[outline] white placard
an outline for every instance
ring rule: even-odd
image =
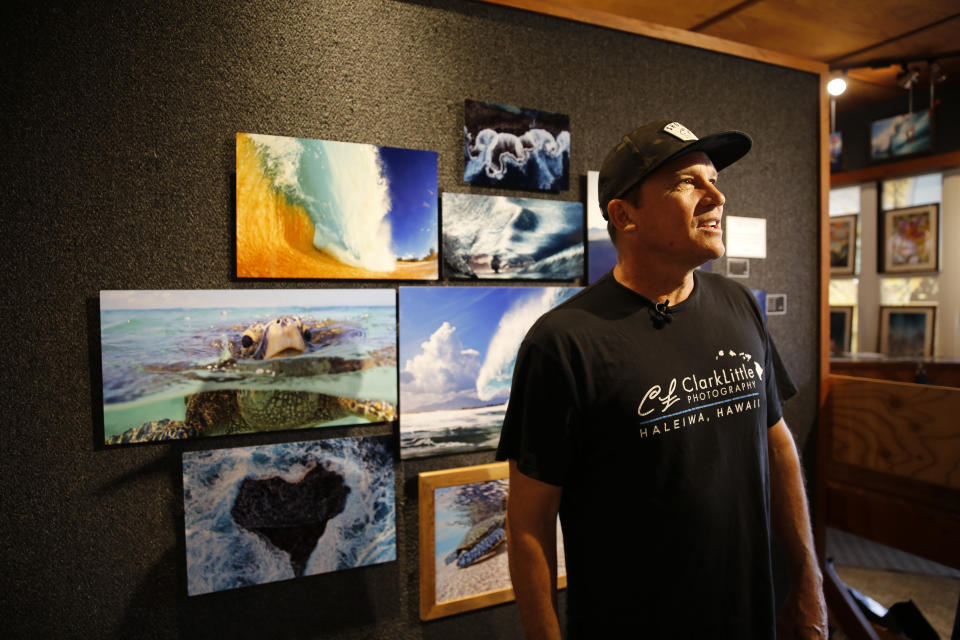
[[[725,216],[726,222],[725,245],[727,257],[762,258],[766,258],[766,218],[753,218],[733,216]]]

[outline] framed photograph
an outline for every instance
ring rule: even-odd
[[[437,152],[344,142],[244,133],[236,134],[236,227],[237,275],[241,278],[297,278],[438,280],[438,156]]]
[[[849,215],[831,217],[829,221],[830,229],[830,272],[832,276],[855,275],[856,241],[858,215]]]
[[[422,620],[429,620],[512,601],[514,596],[507,560],[505,520],[508,485],[508,462],[495,463],[419,474],[420,615]],[[558,589],[567,586],[562,536],[558,520],[557,537]]]
[[[577,293],[579,287],[428,287],[400,287],[400,422],[401,458],[410,458],[487,450],[496,448],[509,396],[513,372],[519,347],[529,327],[544,313]]]
[[[183,453],[184,521],[188,595],[192,596],[393,561],[396,557],[396,525],[393,436],[386,435],[357,438],[342,438]]]
[[[892,273],[934,272],[939,270],[939,204],[931,204],[881,212],[881,250],[883,257],[883,272]]]
[[[879,351],[890,357],[933,357],[935,308],[918,306],[899,307],[881,306],[880,311],[880,340]]]
[[[838,131],[830,133],[829,143],[829,154],[831,171],[839,171],[842,167],[842,151],[843,147],[842,136],[842,132]]]
[[[466,99],[464,111],[464,181],[471,184],[508,189],[525,189],[547,191],[565,190],[569,188],[570,142],[569,116],[545,111]]]
[[[871,125],[871,160],[881,160],[931,151],[933,147],[933,142],[930,110],[923,110],[874,121]]]
[[[453,193],[445,192],[442,196],[442,225],[444,276],[451,279],[548,280],[573,280],[582,278],[584,273],[584,221],[583,204],[579,202]]]
[[[396,290],[365,288],[359,289],[133,290],[100,292],[104,435],[106,445],[392,421],[397,417],[396,346]]]
[[[849,353],[851,348],[853,306],[830,306],[830,313],[829,321],[830,333],[830,355],[837,355]]]
[[[779,293],[768,293],[766,297],[766,311],[767,315],[783,315],[787,313],[787,294]]]
[[[729,277],[740,278],[748,278],[750,273],[749,264],[749,259],[743,258],[728,258],[726,262],[727,266],[727,274]]]

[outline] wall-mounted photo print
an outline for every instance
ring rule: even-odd
[[[400,406],[401,458],[470,452],[495,448],[498,442],[519,346],[529,327],[544,313],[581,290],[570,287],[400,287]]]
[[[288,443],[230,449],[188,452],[183,454],[183,476],[187,583],[189,596],[303,577],[396,560],[396,527],[394,481],[394,454],[391,435]]]
[[[856,260],[856,244],[858,215],[848,215],[831,217],[829,221],[830,229],[830,270],[831,276],[848,275],[854,275]]]
[[[610,237],[606,220],[603,216],[599,203],[598,190],[599,171],[587,171],[587,202],[586,209],[587,213],[588,259],[588,273],[587,282],[592,284],[615,267],[617,262],[617,251]]]
[[[930,357],[934,355],[934,324],[936,308],[931,306],[892,307],[887,306],[880,306],[880,321],[879,352],[890,357]]]
[[[534,279],[571,280],[584,277],[583,205],[578,202],[450,193],[442,194],[443,213],[442,226],[444,264],[444,277],[452,279]]]
[[[736,278],[746,278],[750,276],[749,260],[745,258],[728,258],[726,262],[728,276]]]
[[[438,279],[438,158],[436,152],[323,140],[239,133],[236,140],[237,166],[237,276],[243,278]]]
[[[569,116],[560,114],[494,103],[466,100],[464,112],[464,181],[471,184],[503,188],[554,191],[569,189],[570,139]]]
[[[785,315],[787,312],[787,295],[782,293],[768,293],[766,297],[766,315]]]
[[[852,341],[852,323],[854,308],[853,306],[831,306],[829,312],[830,356],[841,355],[850,353]]]
[[[419,474],[420,542],[420,603],[421,619],[429,620],[510,601],[515,598],[508,567],[505,518],[508,487],[508,464],[503,462]],[[562,535],[558,521],[557,541],[558,588],[566,587],[566,574]]]
[[[871,159],[878,160],[930,151],[933,149],[933,143],[930,110],[922,110],[871,122]]]
[[[930,204],[914,207],[884,211],[880,213],[881,218],[882,250],[883,254],[882,271],[886,273],[905,273],[938,271],[940,242],[939,233],[939,204]]]
[[[107,445],[388,421],[396,419],[396,295],[393,289],[231,290],[102,291],[100,297],[104,433]]]

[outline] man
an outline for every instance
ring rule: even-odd
[[[521,345],[497,458],[511,462],[508,513],[509,563],[521,615],[528,638],[560,638],[556,600],[555,522],[559,511],[563,528],[568,580],[568,638],[758,639],[826,637],[825,609],[796,448],[782,417],[781,406],[796,390],[780,359],[755,300],[745,287],[695,267],[724,254],[721,221],[725,199],[717,186],[717,173],[749,152],[752,139],[740,132],[725,132],[700,139],[678,122],[662,121],[644,125],[627,134],[605,159],[599,177],[599,200],[618,250],[618,262],[613,271],[536,322]],[[771,538],[775,536],[790,562],[792,589],[778,618],[772,589]]]

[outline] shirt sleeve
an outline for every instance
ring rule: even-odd
[[[766,346],[766,359],[765,366],[768,373],[766,382],[767,418],[767,428],[774,426],[783,416],[782,408],[784,403],[797,393],[797,388],[785,366],[780,356],[773,339],[764,325]]]
[[[539,481],[559,486],[564,484],[573,456],[571,444],[579,415],[572,373],[567,359],[536,342],[529,335],[520,348],[514,372],[510,396],[496,456],[497,460],[515,460],[520,472]]]

